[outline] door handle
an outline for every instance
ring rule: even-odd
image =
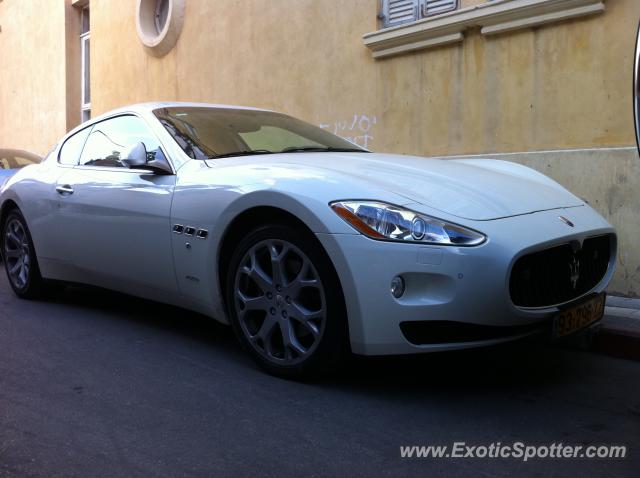
[[[56,191],[61,195],[70,195],[74,193],[74,192],[73,188],[69,185],[66,185],[62,186],[58,186],[56,187]]]

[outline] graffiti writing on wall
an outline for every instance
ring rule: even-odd
[[[319,124],[320,128],[325,129],[354,143],[365,148],[369,148],[374,140],[375,127],[378,123],[377,117],[363,114],[355,114],[347,119]]]

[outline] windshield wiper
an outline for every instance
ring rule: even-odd
[[[239,151],[215,155],[208,159],[214,159],[230,157],[239,156],[261,155],[266,154],[276,154],[272,151],[266,150],[251,150],[247,151]]]
[[[289,147],[277,152],[262,149],[245,151],[239,151],[220,154],[215,155],[208,159],[214,159],[239,156],[261,155],[270,154],[292,153],[301,152],[352,152],[367,153],[368,151],[356,148],[346,148],[324,147],[307,146],[303,147]]]
[[[324,147],[306,146],[304,147],[294,147],[286,148],[280,151],[280,153],[310,152],[352,152],[367,153],[368,151],[362,149],[356,148],[346,148]]]

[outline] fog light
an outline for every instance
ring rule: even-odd
[[[396,276],[391,280],[390,290],[392,294],[396,299],[402,297],[405,291],[405,283],[404,279],[400,276]]]

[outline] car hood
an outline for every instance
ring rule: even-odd
[[[370,153],[296,153],[289,154],[260,157],[261,164],[267,159],[270,164],[277,163],[282,166],[286,163],[300,167],[328,170],[341,175],[344,179],[359,180],[368,184],[405,197],[411,201],[462,218],[474,220],[491,220],[553,209],[580,206],[585,203],[557,183],[534,170],[515,163],[489,159],[473,159],[459,160]],[[345,198],[334,199],[376,199],[375,197],[365,198]]]

